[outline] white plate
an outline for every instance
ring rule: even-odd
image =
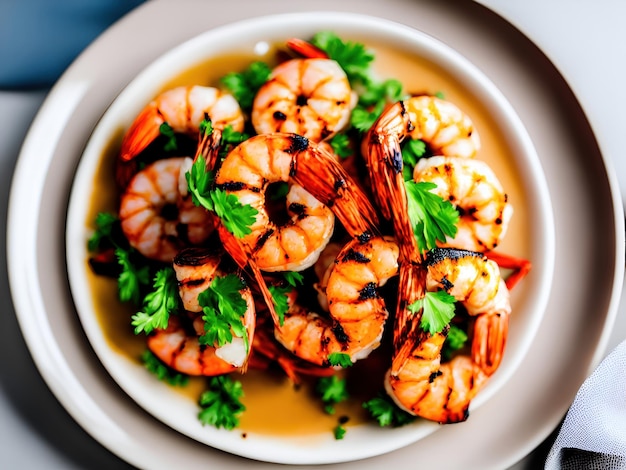
[[[554,263],[554,229],[550,198],[539,159],[527,133],[511,106],[489,79],[453,50],[423,33],[394,22],[360,14],[337,12],[311,12],[267,16],[235,22],[204,33],[166,53],[139,74],[117,97],[97,125],[80,160],[69,201],[66,246],[70,287],[82,325],[96,353],[114,379],[140,406],[171,427],[199,441],[241,456],[279,463],[336,463],[379,455],[399,448],[423,438],[442,427],[422,419],[401,428],[383,429],[373,424],[349,427],[343,440],[335,440],[330,431],[302,436],[272,436],[241,427],[231,433],[202,426],[197,418],[198,408],[195,402],[154,379],[137,361],[132,360],[112,345],[96,314],[97,309],[89,279],[87,242],[91,225],[93,183],[102,164],[103,149],[108,148],[119,138],[119,130],[126,127],[148,102],[179,74],[212,57],[240,51],[253,51],[257,44],[265,42],[272,44],[296,36],[308,38],[320,30],[333,30],[343,37],[368,37],[373,43],[388,45],[425,60],[449,74],[477,99],[497,125],[506,142],[506,156],[512,161],[514,169],[507,168],[506,180],[522,180],[524,201],[516,201],[519,212],[531,212],[533,227],[521,227],[519,222],[511,228],[523,231],[522,240],[531,240],[527,255],[533,262],[532,273],[512,293],[512,314],[505,356],[498,370],[470,406],[471,415],[492,397],[512,375],[530,347],[545,310],[551,286]],[[487,142],[487,130],[475,123],[483,141]]]
[[[151,1],[109,30],[78,59],[53,89],[30,130],[15,172],[8,225],[9,271],[15,307],[24,336],[44,379],[68,411],[96,440],[133,465],[149,468],[200,468],[211,462],[223,468],[259,467],[263,465],[215,451],[164,426],[132,402],[112,381],[91,350],[77,320],[67,284],[64,259],[64,225],[68,194],[76,164],[93,128],[107,106],[137,72],[165,50],[209,28],[243,18],[291,10],[351,10],[405,22],[444,41],[479,67],[499,88],[516,109],[534,141],[546,173],[554,209],[557,240],[555,278],[546,315],[530,351],[509,382],[466,423],[447,427],[419,442],[384,456],[342,465],[346,468],[373,468],[410,461],[447,468],[502,468],[515,462],[541,442],[558,423],[582,381],[601,356],[614,318],[622,279],[623,241],[623,219],[615,182],[609,175],[591,130],[573,94],[555,68],[525,37],[492,12],[475,4],[455,5],[423,1],[399,0],[379,2],[319,0],[315,2],[247,1],[223,5],[218,12],[207,2],[190,0],[182,2]],[[141,37],[141,47],[127,47]]]

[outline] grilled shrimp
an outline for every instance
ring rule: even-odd
[[[244,117],[237,101],[233,96],[214,87],[194,86],[181,86],[166,91],[160,94],[143,109],[131,125],[125,135],[121,144],[120,159],[124,163],[130,161],[160,135],[160,126],[166,122],[174,132],[189,134],[193,136],[197,135],[202,121],[207,118],[211,121],[214,128],[222,129],[228,125],[232,126],[233,130],[240,132],[244,129]]]
[[[431,191],[456,206],[461,215],[456,237],[447,240],[446,245],[469,250],[482,252],[492,250],[498,245],[505,235],[513,212],[513,207],[509,202],[500,182],[489,166],[483,161],[475,159],[464,159],[452,157],[436,156],[436,157],[420,159],[414,170],[414,181],[419,182],[432,182],[438,186]]]
[[[424,140],[432,155],[452,156],[470,158],[475,156],[480,147],[480,138],[470,118],[452,103],[433,96],[414,96],[407,100],[398,102],[386,109],[368,132],[362,142],[362,151],[368,163],[373,187],[383,189],[385,175],[390,174],[380,167],[386,164],[402,170],[402,160],[401,143],[407,138]],[[400,199],[405,192],[390,191],[374,191],[374,196],[385,218],[390,219],[396,208],[387,196],[394,192]]]
[[[444,289],[466,308],[467,312],[474,320],[470,355],[460,354],[447,363],[441,364],[441,351],[448,330],[433,334],[424,331],[419,324],[421,314],[411,319],[401,318],[400,322],[410,324],[393,360],[393,364],[386,378],[386,388],[389,394],[400,407],[416,415],[442,423],[451,423],[465,420],[468,416],[469,404],[499,366],[505,347],[511,309],[508,289],[501,277],[497,264],[480,253],[448,248],[436,248],[428,253],[425,260],[427,289],[432,290]],[[424,295],[418,289],[408,294],[413,297]]]
[[[337,256],[329,273],[325,289],[330,318],[310,311],[296,303],[286,314],[283,326],[275,332],[278,341],[300,358],[321,365],[328,365],[328,356],[332,353],[341,353],[348,354],[353,362],[366,357],[374,349],[379,346],[388,314],[384,301],[378,290],[386,281],[397,273],[398,248],[395,242],[379,237],[374,237],[364,242],[354,238],[344,246]]]
[[[315,142],[329,138],[348,125],[351,112],[357,101],[357,94],[351,89],[347,76],[336,61],[323,58],[290,59],[278,65],[272,72],[268,80],[259,90],[254,101],[251,116],[252,124],[258,134],[277,132],[293,133],[301,135]]]
[[[222,253],[202,248],[186,248],[177,254],[173,263],[179,287],[179,293],[186,312],[180,316],[171,316],[167,328],[152,333],[148,338],[148,345],[151,351],[165,363],[178,371],[192,375],[219,375],[244,367],[250,353],[249,345],[253,341],[256,321],[254,300],[250,288],[246,285],[240,292],[247,305],[247,309],[242,319],[248,338],[248,344],[243,338],[233,335],[232,341],[219,347],[201,344],[198,338],[205,333],[205,322],[201,315],[202,309],[198,301],[198,295],[209,287],[215,278],[232,271],[222,264]]]
[[[190,244],[195,245],[204,242],[214,230],[217,222],[214,216],[200,207],[196,207],[187,191],[187,185],[184,175],[192,162],[190,157],[176,157],[158,160],[148,165],[133,177],[121,198],[119,215],[123,232],[132,247],[148,258],[170,263],[178,251],[185,246]]]
[[[227,155],[217,173],[215,183],[228,193],[237,195],[241,204],[249,204],[258,211],[250,233],[240,240],[262,271],[297,271],[305,269],[313,265],[328,242],[333,232],[335,221],[334,212],[349,229],[361,234],[373,225],[370,221],[377,216],[362,192],[354,193],[356,185],[333,158],[303,137],[293,134],[274,133],[254,136],[237,146]],[[290,185],[287,201],[288,221],[280,226],[274,222],[266,206],[266,192],[270,184],[283,181]]]

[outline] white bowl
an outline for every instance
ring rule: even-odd
[[[265,44],[274,44],[294,36],[306,38],[321,30],[332,30],[345,39],[356,38],[363,42],[381,44],[429,62],[458,82],[486,112],[490,123],[507,143],[509,174],[501,175],[504,182],[516,182],[523,200],[513,201],[527,222],[513,228],[524,241],[523,255],[533,262],[533,270],[512,293],[513,312],[506,352],[501,366],[472,403],[469,411],[474,412],[500,389],[523,359],[531,344],[545,310],[552,279],[554,260],[554,231],[550,200],[542,168],[531,141],[516,114],[499,90],[475,67],[460,55],[432,37],[398,23],[357,14],[333,12],[308,13],[269,16],[238,22],[208,31],[182,44],[156,60],[132,81],[106,111],[91,136],[77,169],[69,203],[66,238],[68,271],[71,289],[79,316],[89,341],[108,372],[124,391],[148,412],[172,428],[207,445],[241,456],[268,462],[303,464],[333,463],[361,459],[398,449],[435,432],[441,425],[423,420],[398,428],[379,428],[376,424],[349,426],[344,439],[335,441],[331,432],[306,438],[299,436],[277,436],[248,432],[243,440],[241,430],[228,431],[202,426],[197,418],[198,408],[196,402],[155,379],[140,365],[112,347],[94,313],[94,297],[87,279],[87,240],[90,235],[91,202],[94,178],[100,167],[103,153],[113,143],[119,143],[121,133],[148,102],[181,73],[212,57],[261,50]]]

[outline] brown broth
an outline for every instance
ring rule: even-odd
[[[382,377],[387,366],[385,354],[381,347],[366,360],[360,361],[349,371],[352,400],[336,406],[336,415],[325,414],[320,400],[313,397],[312,381],[296,387],[282,374],[276,372],[250,371],[244,375],[234,375],[243,382],[245,394],[244,403],[247,409],[241,418],[240,431],[280,435],[309,435],[328,432],[337,425],[339,416],[349,416],[348,426],[364,422],[368,419],[361,405],[362,401],[372,397],[382,388]],[[504,186],[515,209],[507,237],[500,246],[500,251],[516,256],[527,257],[529,252],[528,219],[522,186],[509,157],[510,151],[498,125],[479,101],[461,84],[436,65],[402,52],[395,51],[378,44],[370,44],[376,55],[375,68],[380,71],[391,71],[382,78],[393,77],[402,81],[409,92],[441,92],[447,100],[454,102],[472,118],[480,135],[482,147],[478,157],[488,162]],[[120,304],[117,297],[117,284],[115,280],[94,275],[87,269],[97,317],[111,348],[126,355],[133,361],[140,362],[139,357],[146,347],[144,338],[133,334],[129,318],[134,312],[128,306]],[[186,71],[164,85],[163,90],[174,86],[196,84],[217,85],[220,77],[231,71],[242,70],[251,60],[264,60],[271,62],[275,50],[271,50],[265,58],[243,53],[209,60]],[[100,167],[95,176],[88,223],[91,227],[96,214],[102,211],[116,211],[118,202],[113,186],[113,165],[122,135],[122,131],[111,140],[109,147],[103,150]],[[195,402],[206,385],[205,379],[194,378],[186,389],[177,389]],[[365,368],[368,372],[360,374]]]

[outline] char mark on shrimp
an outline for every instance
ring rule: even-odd
[[[289,206],[288,210],[293,213],[297,215],[299,219],[301,219],[307,217],[306,208],[307,207],[303,204],[297,203],[291,203]]]
[[[376,283],[368,282],[359,292],[359,300],[366,300],[371,299],[378,298],[379,296]]]
[[[341,262],[354,261],[358,263],[367,263],[371,262],[371,259],[370,259],[362,253],[359,252],[353,249],[350,249],[343,257],[341,261]]]
[[[289,147],[285,150],[287,154],[292,154],[304,151],[309,147],[309,141],[307,138],[297,134],[289,135],[289,140],[290,144]]]
[[[342,326],[339,322],[334,322],[333,326],[332,327],[332,331],[336,338],[340,343],[346,344],[349,342],[349,338],[347,334],[345,332]]]
[[[272,235],[274,234],[275,230],[271,228],[267,230],[260,236],[258,238],[255,245],[255,251],[263,247],[263,246]]]
[[[429,251],[426,256],[425,262],[426,266],[432,266],[447,259],[452,260],[456,260],[468,257],[472,257],[485,258],[485,255],[479,252],[472,251],[453,248],[436,248]]]

